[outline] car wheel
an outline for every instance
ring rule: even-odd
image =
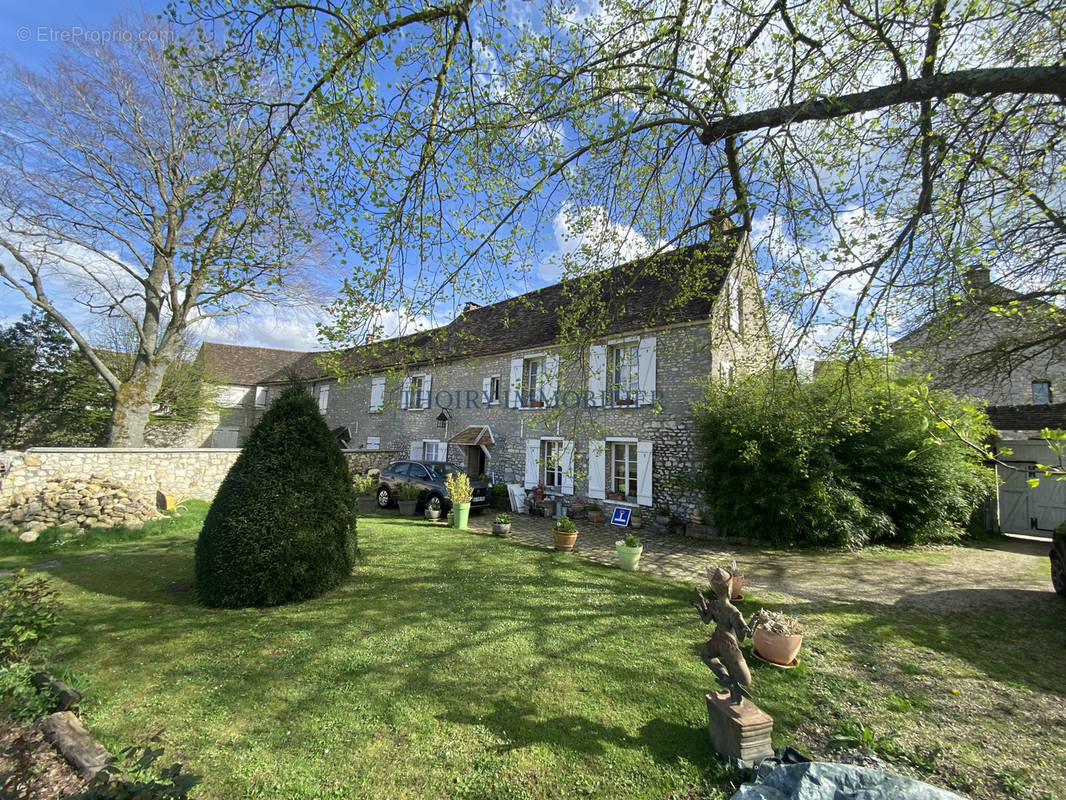
[[[382,485],[377,492],[377,501],[379,508],[387,508],[391,501],[391,495],[389,489]]]
[[[433,501],[437,501],[441,506],[443,512],[445,505],[445,503],[442,495],[436,492],[432,492],[425,498],[425,506],[431,505]]]
[[[1051,560],[1051,573],[1052,581],[1055,591],[1060,595],[1066,596],[1066,564],[1058,553],[1052,553],[1050,558]]]

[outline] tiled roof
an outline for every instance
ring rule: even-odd
[[[739,228],[715,240],[693,245],[578,277],[490,305],[467,309],[446,326],[348,349],[339,355],[339,366],[354,373],[378,371],[401,365],[412,367],[508,352],[527,351],[575,339],[576,330],[586,339],[707,319],[740,246],[746,246]],[[231,377],[227,382],[252,384],[284,380],[291,370],[307,380],[325,375],[319,354],[203,343],[210,364],[219,363],[218,373]]]
[[[223,384],[242,385],[254,385],[284,380],[287,372],[304,359],[312,360],[319,354],[305,352],[207,342],[203,342],[197,358],[203,360],[212,378]]]
[[[998,430],[1029,430],[1038,431],[1045,428],[1066,429],[1066,403],[1038,405],[1010,405],[988,406],[986,410],[993,426]]]
[[[738,235],[726,235],[715,241],[686,247],[566,281],[490,305],[467,310],[446,326],[347,350],[340,362],[344,368],[357,372],[380,370],[399,364],[416,366],[500,353],[526,351],[574,340],[576,331],[589,340],[620,333],[708,319],[741,242]],[[300,367],[311,367],[314,359],[304,359]]]

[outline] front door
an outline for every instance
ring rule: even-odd
[[[487,474],[487,459],[484,451],[480,446],[474,445],[466,445],[467,457],[466,471],[472,478],[476,478],[482,474]]]

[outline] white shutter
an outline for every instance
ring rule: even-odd
[[[652,454],[653,442],[642,441],[637,443],[637,500],[640,505],[651,506],[653,502],[652,497]]]
[[[546,401],[546,405],[555,406],[558,404],[558,400],[557,395],[559,383],[559,358],[557,354],[548,354],[545,358],[545,375],[542,384],[543,391]]]
[[[409,455],[410,459],[415,460],[422,460],[423,448],[423,442],[419,440],[411,441]]]
[[[405,377],[401,387],[401,408],[406,410],[409,406],[409,397],[411,389],[411,377]]]
[[[426,409],[430,408],[430,401],[432,389],[432,375],[426,374],[423,381],[423,398],[421,406],[422,408]]]
[[[319,386],[318,395],[318,405],[320,413],[325,414],[328,408],[328,403],[330,386],[328,384]]]
[[[369,411],[372,413],[381,412],[384,402],[385,377],[373,377],[371,384],[370,403]]]
[[[655,403],[656,377],[656,338],[653,336],[641,337],[638,353],[638,397],[641,405],[651,405]]]
[[[491,388],[491,377],[483,379],[482,390],[482,399],[485,406],[491,405],[491,398],[490,394]]]
[[[533,488],[540,483],[539,466],[538,462],[539,460],[540,442],[536,439],[527,439],[525,443],[525,465],[524,488],[528,489]]]
[[[509,382],[507,400],[505,405],[510,408],[517,408],[523,405],[518,395],[521,390],[521,386],[523,367],[523,358],[513,358],[510,363],[510,367]]]
[[[562,446],[560,464],[562,472],[562,490],[563,494],[570,495],[574,494],[574,477],[573,473],[574,465],[574,441],[563,441]]]
[[[590,498],[605,500],[605,457],[606,443],[602,440],[589,440],[588,493]]]
[[[607,363],[607,349],[605,345],[592,345],[589,350],[589,364],[588,391],[592,396],[591,405],[596,406],[602,405],[604,392],[606,391]]]

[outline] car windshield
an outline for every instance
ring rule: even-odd
[[[425,465],[442,478],[450,474],[465,472],[461,468],[454,464],[446,462],[430,462]]]

